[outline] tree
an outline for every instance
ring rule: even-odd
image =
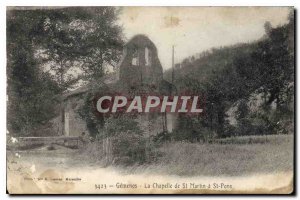
[[[35,43],[42,34],[39,30],[42,26],[43,16],[31,11],[27,11],[10,10],[7,14],[7,84],[8,82],[7,91],[8,98],[7,107],[8,113],[7,111],[8,130],[13,134],[29,134],[34,128],[50,119],[54,114],[53,103],[52,98],[58,93],[59,89],[58,85],[54,82],[49,74],[45,73],[39,68],[39,64],[34,55],[35,53]]]
[[[256,51],[252,54],[252,58],[256,64],[258,71],[258,75],[261,81],[261,91],[270,97],[269,98],[267,104],[271,105],[270,104],[275,101],[277,106],[279,106],[284,102],[283,97],[291,82],[293,82],[294,70],[293,56],[294,52],[289,52],[294,48],[290,47],[289,37],[290,33],[289,32],[294,30],[289,29],[289,24],[281,27],[275,28],[270,30],[268,35],[269,37],[265,40],[260,42]]]
[[[77,21],[77,29],[83,32],[82,36],[81,49],[84,53],[80,55],[79,61],[81,65],[81,68],[84,72],[85,76],[85,80],[92,81],[98,81],[105,73],[105,67],[110,66],[115,69],[121,57],[123,44],[123,39],[122,30],[120,26],[116,23],[119,12],[120,11],[113,7],[98,7],[96,8],[86,10],[93,13],[89,20],[82,21]]]
[[[84,8],[68,8],[50,12],[44,22],[44,28],[46,35],[44,45],[41,45],[42,52],[41,55],[50,62],[46,63],[51,66],[51,70],[55,74],[57,81],[63,89],[67,89],[73,84],[80,79],[83,79],[88,81],[97,80],[103,76],[105,72],[105,66],[110,65],[114,67],[119,60],[122,46],[123,44],[121,27],[116,23],[118,11],[113,7],[88,7]],[[82,76],[75,76],[67,72],[74,70],[79,70]]]
[[[7,67],[8,81],[9,111],[8,118],[16,132],[20,131],[25,124],[38,124],[42,119],[47,120],[37,115],[30,115],[36,106],[43,106],[35,103],[44,104],[37,98],[45,98],[47,94],[50,105],[52,101],[52,109],[49,113],[48,119],[56,109],[55,95],[59,96],[75,86],[81,80],[85,80],[90,81],[101,78],[104,74],[104,65],[109,64],[113,64],[119,60],[119,49],[122,44],[121,29],[116,23],[117,15],[116,9],[107,7],[83,8],[75,7],[71,8],[43,9],[32,9],[24,10],[12,9],[7,12],[7,53],[8,63]],[[27,100],[18,105],[18,99]],[[78,76],[83,73],[86,76]],[[31,126],[25,132],[29,131]],[[33,104],[33,107],[28,105]]]
[[[56,13],[52,13],[46,21],[46,25],[45,29],[48,36],[46,46],[42,46],[44,47],[43,55],[49,59],[51,67],[51,71],[55,73],[57,82],[58,82],[63,92],[69,89],[80,80],[91,82],[96,82],[95,87],[100,83],[97,81],[105,75],[105,65],[113,65],[120,57],[120,49],[123,43],[121,35],[121,27],[116,23],[118,11],[112,7],[98,7],[92,8],[89,7],[85,8],[76,8],[74,13],[74,8],[68,8],[58,12],[63,14],[63,17],[55,18]],[[93,127],[95,116],[88,115],[83,117],[90,126]],[[63,108],[61,111],[61,118],[63,121],[64,115]],[[89,108],[89,106],[85,104],[84,108]],[[92,104],[92,102],[86,102],[86,104]],[[91,113],[91,111],[87,111],[84,113]],[[71,72],[75,69],[75,73]]]

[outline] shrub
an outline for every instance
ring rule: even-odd
[[[146,139],[138,135],[133,134],[128,132],[122,132],[116,137],[112,138],[112,153],[114,158],[114,162],[118,164],[130,165],[135,163],[140,164],[146,162]]]
[[[106,153],[111,157],[110,161],[117,164],[129,165],[136,164],[142,164],[149,161],[153,160],[153,144],[150,139],[145,137],[138,123],[133,116],[119,115],[106,119],[104,127],[104,134],[99,136],[99,139],[108,140],[108,144],[109,148]]]

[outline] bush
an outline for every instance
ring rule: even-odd
[[[172,134],[171,134],[166,131],[164,131],[154,136],[153,137],[152,139],[155,143],[160,144],[162,143],[171,141],[172,137]]]
[[[112,153],[114,158],[114,162],[118,164],[130,165],[135,164],[142,164],[146,162],[146,139],[138,135],[133,134],[128,132],[123,132],[118,135],[118,136],[113,138],[112,141]]]
[[[154,144],[150,139],[145,137],[139,125],[134,116],[122,115],[117,116],[113,116],[106,119],[104,127],[104,132],[98,136],[98,140],[102,140],[107,141],[103,147],[105,157],[109,160],[108,162],[112,163],[125,165],[140,164],[153,160],[154,154]]]

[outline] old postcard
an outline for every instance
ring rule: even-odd
[[[294,7],[6,7],[7,54],[7,193],[12,194],[290,194],[294,192],[294,120],[295,110]]]

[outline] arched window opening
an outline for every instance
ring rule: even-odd
[[[151,64],[151,52],[149,48],[147,47],[145,47],[145,64],[146,66],[150,66]]]
[[[133,52],[132,59],[132,65],[134,66],[138,66],[139,64],[139,59],[138,50],[136,47]]]

